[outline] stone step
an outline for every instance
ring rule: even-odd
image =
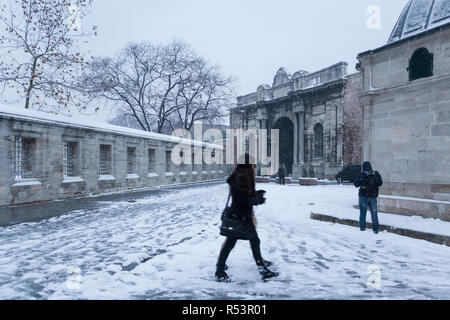
[[[396,234],[416,239],[424,240],[430,242],[438,244],[443,244],[450,247],[450,236],[441,235],[424,232],[419,231],[393,227],[388,225],[380,225],[380,231],[385,231]],[[330,215],[311,213],[311,219],[318,221],[335,223],[345,225],[351,226],[359,228],[359,221],[351,219],[344,219],[338,218]],[[368,230],[373,228],[372,224],[368,222],[367,226]]]
[[[425,218],[436,218],[441,220],[450,222],[450,202],[417,198],[394,196],[380,195],[379,200],[379,211],[389,213],[406,216],[421,216]]]

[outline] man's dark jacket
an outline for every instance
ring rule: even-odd
[[[381,176],[379,172],[377,171],[373,172],[372,166],[370,162],[364,162],[363,166],[363,170],[354,182],[355,187],[359,187],[359,196],[362,197],[367,197],[369,196],[366,189],[361,186],[365,186],[367,176],[371,174],[374,174],[378,183],[378,187],[380,187],[383,185],[383,181]],[[375,196],[378,197],[378,194]]]

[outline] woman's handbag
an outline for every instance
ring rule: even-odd
[[[220,233],[222,236],[235,238],[245,240],[250,239],[248,229],[247,231],[248,226],[244,223],[244,219],[238,219],[232,217],[233,208],[229,206],[229,202],[231,197],[231,194],[228,198],[226,206],[222,214],[222,224],[220,229]]]

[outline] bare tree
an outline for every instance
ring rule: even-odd
[[[79,74],[80,69],[88,64],[77,48],[78,41],[94,33],[97,27],[93,26],[85,32],[81,30],[81,23],[91,5],[92,0],[10,0],[9,5],[5,4],[0,5],[0,25],[5,34],[0,34],[0,49],[2,56],[0,63],[0,82],[5,87],[14,88],[19,96],[25,99],[25,109],[33,106],[41,108],[48,105],[50,101],[55,102],[57,107],[66,107],[71,103],[75,102],[73,89],[78,86]]]
[[[222,119],[228,106],[232,104],[231,100],[232,94],[231,85],[232,79],[221,74],[217,66],[211,67],[202,59],[198,58],[191,65],[181,76],[182,80],[176,91],[171,93],[177,106],[175,111],[168,120],[173,130],[180,128],[190,131],[196,121],[203,121],[209,123]]]
[[[192,119],[197,120],[208,117],[213,118],[219,115],[221,97],[219,87],[221,83],[224,87],[228,80],[224,80],[215,68],[208,67],[205,61],[197,56],[187,44],[175,41],[168,45],[153,45],[149,43],[130,44],[114,58],[98,58],[90,66],[89,71],[84,77],[83,85],[95,96],[114,102],[119,109],[119,118],[115,118],[115,123],[138,124],[139,128],[148,131],[162,132],[166,126],[178,126],[182,128],[192,126]],[[136,121],[121,120],[120,117],[134,117]],[[215,87],[207,87],[216,76]]]

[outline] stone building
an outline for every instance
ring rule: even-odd
[[[335,179],[335,174],[347,164],[360,161],[361,149],[359,143],[360,138],[361,115],[358,103],[358,92],[361,85],[361,77],[359,73],[347,76],[347,63],[341,62],[313,73],[301,70],[291,75],[284,68],[280,68],[276,74],[272,85],[262,85],[253,93],[237,98],[237,107],[232,110],[230,123],[233,129],[280,129],[280,163],[285,165],[289,175],[295,178],[304,177],[313,177]]]
[[[101,123],[96,123],[19,108],[0,106],[0,206],[12,205],[93,195],[165,185],[178,184],[210,180],[223,179],[229,172],[228,167],[222,164],[174,164],[171,157],[173,148],[180,143],[180,138]],[[201,150],[209,150],[209,144],[184,139],[187,144],[191,144]]]
[[[376,49],[359,54],[359,68],[363,76],[363,88],[359,98],[364,120],[363,133],[363,147],[364,159],[372,161],[375,168],[386,178],[380,199],[381,210],[392,213],[440,218],[450,222],[450,22],[450,0],[410,0],[401,14],[386,45]]]

